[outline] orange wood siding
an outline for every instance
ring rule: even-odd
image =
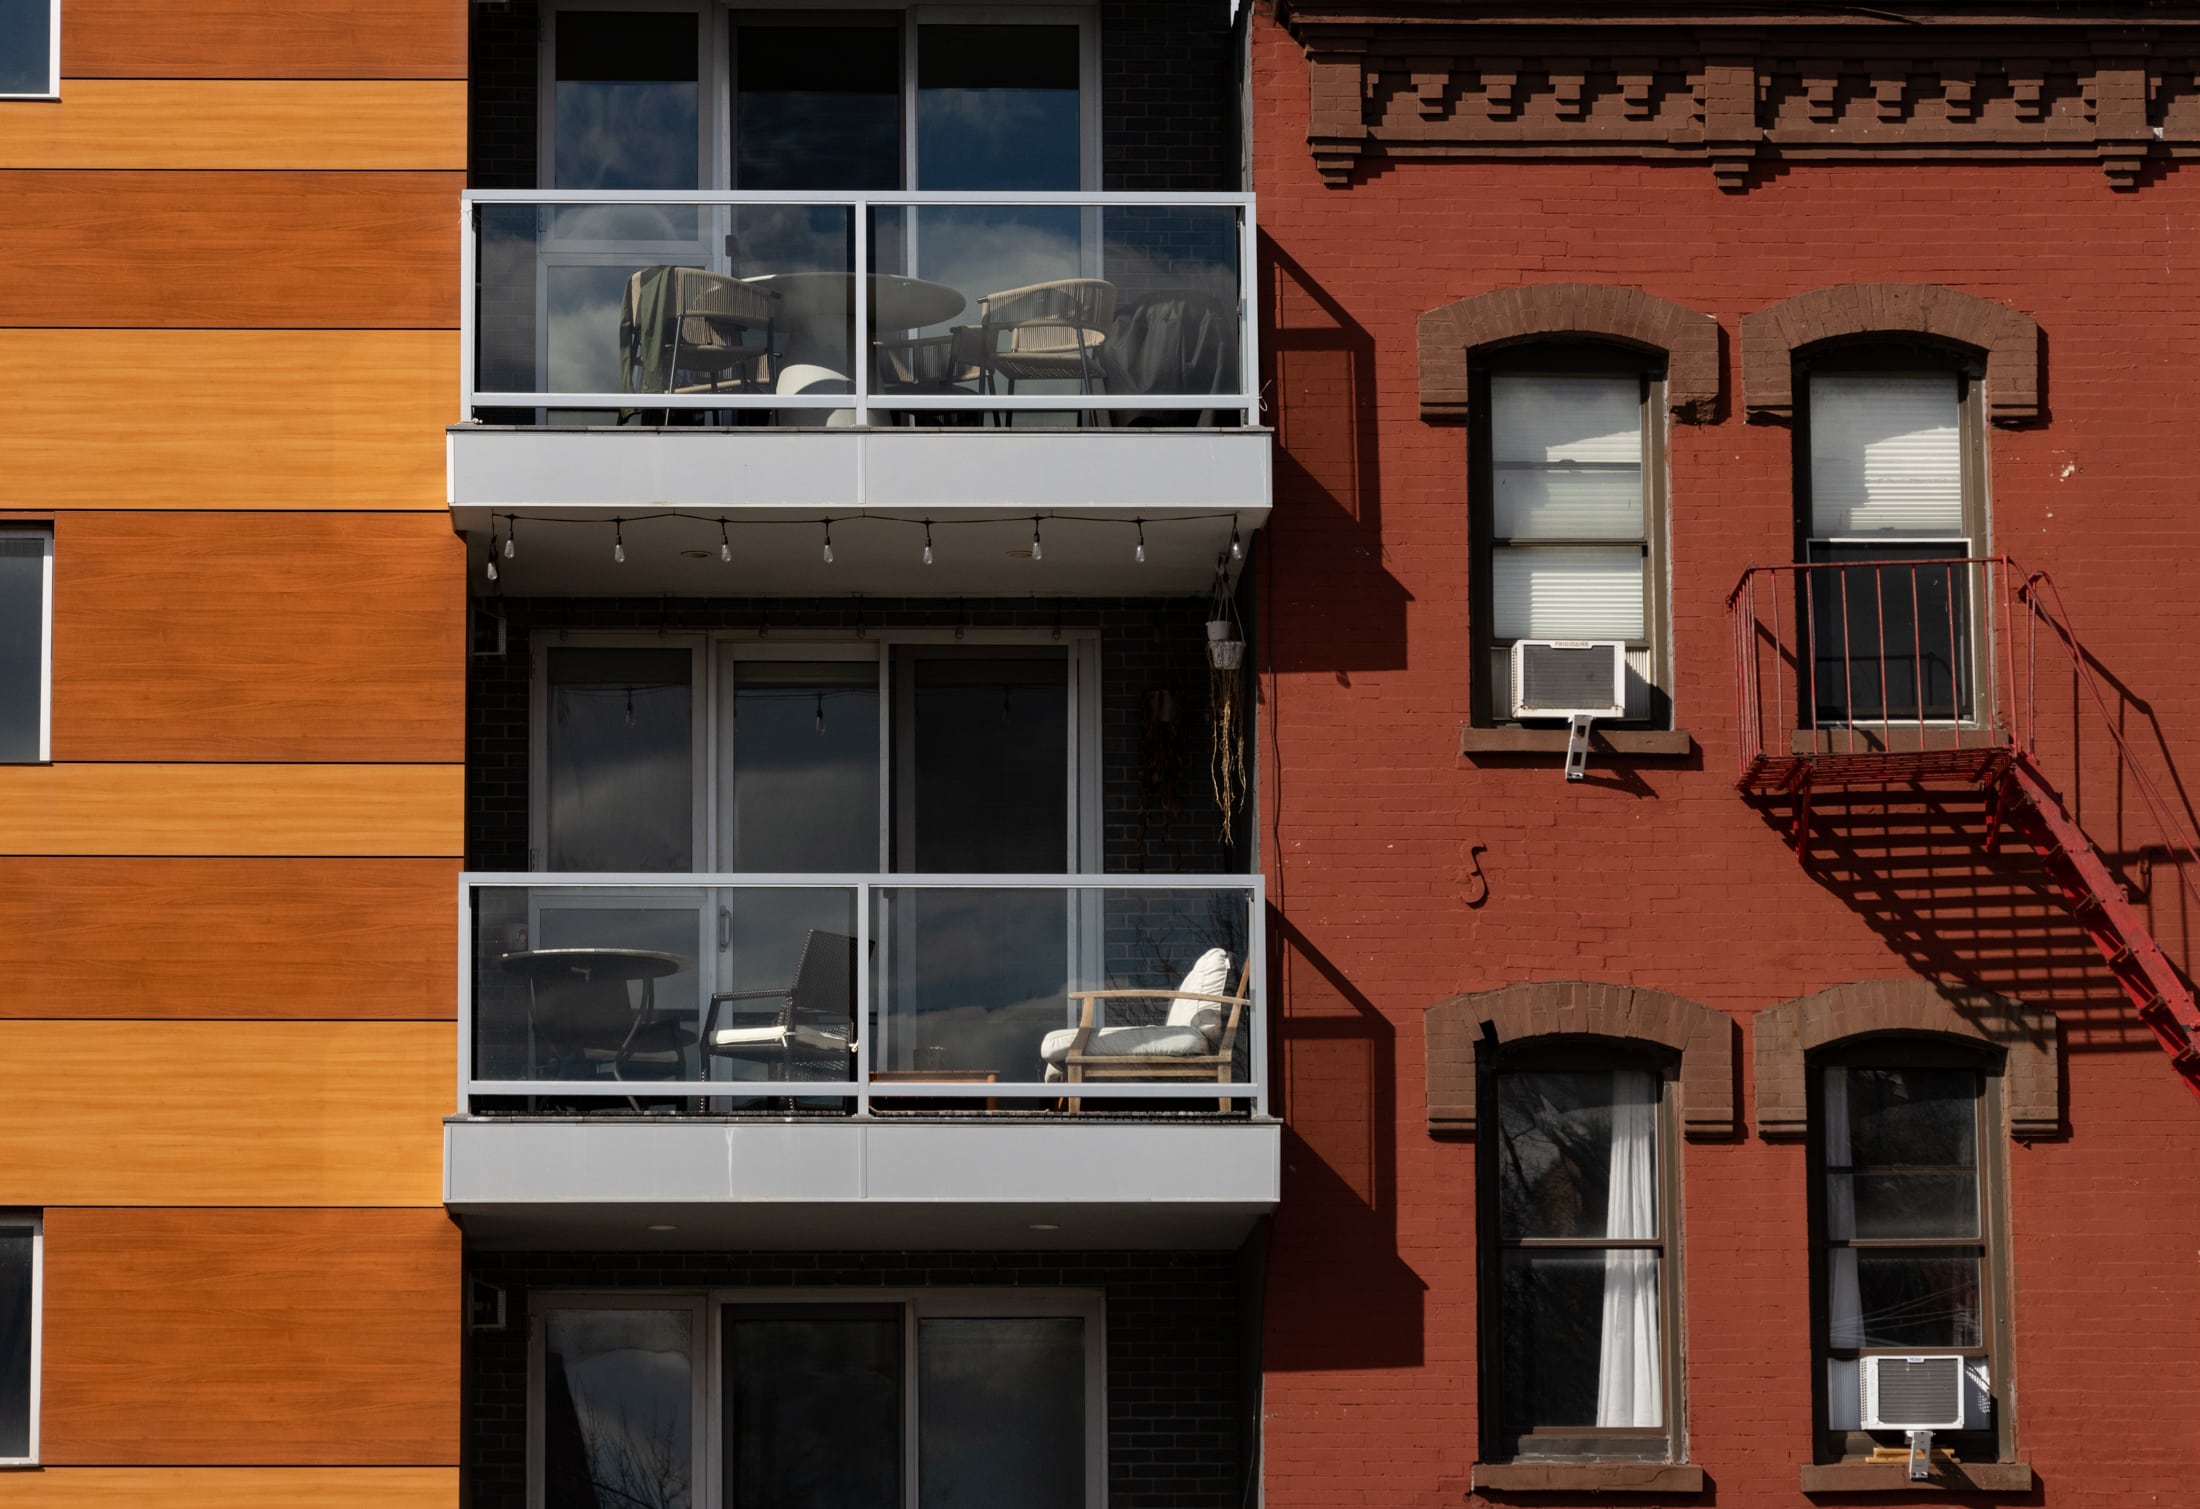
[[[462,855],[463,767],[446,765],[57,764],[50,766],[0,765],[0,853],[68,855],[186,855],[416,857]]]
[[[457,860],[399,860],[17,858],[0,863],[0,979],[0,1018],[370,1018],[451,1019],[455,1009]]]
[[[132,333],[127,363],[94,358],[113,351],[113,337],[75,330],[0,330],[0,411],[8,415],[9,502],[19,508],[413,508],[442,514],[446,508],[445,427],[458,418],[458,334],[454,331],[337,331],[155,330]]]
[[[443,517],[424,514],[215,515],[169,511],[62,514],[55,523],[53,751],[55,760],[457,762],[464,758],[464,546]]]
[[[11,272],[0,284],[0,326],[137,329],[141,327],[454,328],[458,322],[459,201],[464,175],[431,173],[165,172],[1,171],[0,264]]]
[[[457,1463],[461,1271],[459,1235],[442,1211],[61,1209],[47,1213],[42,1458],[55,1465],[313,1464],[446,1466]],[[329,1502],[308,1494],[291,1503]]]
[[[103,1205],[434,1206],[441,1200],[441,1120],[456,1104],[455,1029],[444,1022],[376,1022],[0,1020],[0,1064],[7,1065],[8,1092],[0,1109],[0,1164],[9,1202],[29,1206]],[[239,961],[236,987],[242,1003],[258,990],[249,958]]]
[[[6,1500],[11,1509],[171,1509],[343,1509],[458,1509],[460,1488],[457,1468],[165,1468],[71,1468],[9,1475]]]
[[[454,0],[289,0],[277,9],[264,0],[68,0],[62,35],[62,70],[69,78],[464,78],[467,60],[467,6]]]
[[[64,77],[60,103],[6,106],[6,129],[0,132],[0,168],[73,169],[142,169],[465,170],[464,81],[115,80]],[[266,269],[271,278],[289,275],[280,264]],[[287,18],[270,16],[269,26],[288,26]]]

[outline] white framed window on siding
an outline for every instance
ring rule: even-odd
[[[1510,647],[1520,640],[1623,640],[1628,644],[1630,718],[1651,717],[1654,630],[1653,522],[1645,429],[1647,380],[1639,373],[1557,373],[1497,371],[1489,377],[1487,507],[1487,642],[1492,676],[1491,717],[1501,719],[1510,713]]]
[[[1906,717],[1942,721],[1970,716],[1974,657],[1970,571],[1951,563],[1977,556],[1984,541],[1969,457],[1963,376],[1946,370],[1815,372],[1808,379],[1806,558],[1816,566],[1842,568],[1810,572],[1806,590],[1814,647],[1812,670],[1817,721],[1824,724]]]
[[[42,1218],[34,1214],[0,1212],[0,1465],[33,1464],[38,1458],[42,1314]]]
[[[0,525],[0,763],[30,763],[50,759],[51,727],[51,631],[53,587],[53,535],[49,528],[20,528]]]
[[[60,73],[60,0],[0,0],[0,98],[58,98]]]

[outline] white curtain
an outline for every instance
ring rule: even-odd
[[[1607,1251],[1599,1363],[1597,1425],[1623,1427],[1654,1427],[1662,1423],[1662,1356],[1659,1331],[1658,1254],[1645,1248]],[[1658,1236],[1655,1154],[1657,1084],[1646,1071],[1618,1071],[1614,1076],[1607,1238],[1651,1238]]]

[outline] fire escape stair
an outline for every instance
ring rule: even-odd
[[[2014,831],[2039,855],[2072,916],[2091,938],[2113,974],[2189,1089],[2200,1097],[2200,1008],[2191,989],[2154,941],[2144,919],[2085,832],[2026,751],[2014,751],[1994,792],[1987,844],[1991,848],[2001,827]]]

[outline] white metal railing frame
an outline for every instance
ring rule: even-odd
[[[871,426],[871,413],[978,411],[1242,410],[1253,424],[1259,413],[1256,301],[1254,296],[1257,238],[1253,193],[884,191],[859,194],[783,191],[475,190],[461,194],[461,406],[469,419],[477,408],[819,411],[853,411],[856,428]],[[870,340],[868,269],[870,214],[873,207],[1204,208],[1238,211],[1238,284],[1239,392],[1199,394],[924,394],[894,400],[871,392],[870,361],[852,360],[852,394],[665,394],[478,391],[475,386],[479,330],[478,207],[497,204],[548,207],[567,205],[823,206],[849,208],[853,219],[853,326],[859,343]]]
[[[466,872],[458,877],[458,1109],[466,1116],[473,1096],[617,1099],[698,1094],[709,1098],[752,1097],[770,1093],[745,1087],[749,1082],[662,1080],[477,1080],[473,1072],[475,1002],[474,893],[485,890],[647,890],[774,889],[846,890],[855,892],[857,958],[869,959],[873,892],[890,890],[1235,891],[1246,899],[1246,960],[1249,965],[1248,1080],[1078,1083],[1018,1082],[984,1084],[895,1080],[883,1098],[1059,1100],[1072,1093],[1081,1100],[1129,1099],[1250,1100],[1255,1117],[1268,1116],[1268,1020],[1265,875],[1086,874],[1076,875],[835,873],[763,874],[748,872],[668,873]],[[853,1117],[872,1117],[871,969],[856,969],[856,1034],[852,1081],[801,1082],[780,1092],[809,1098],[853,1100]]]

